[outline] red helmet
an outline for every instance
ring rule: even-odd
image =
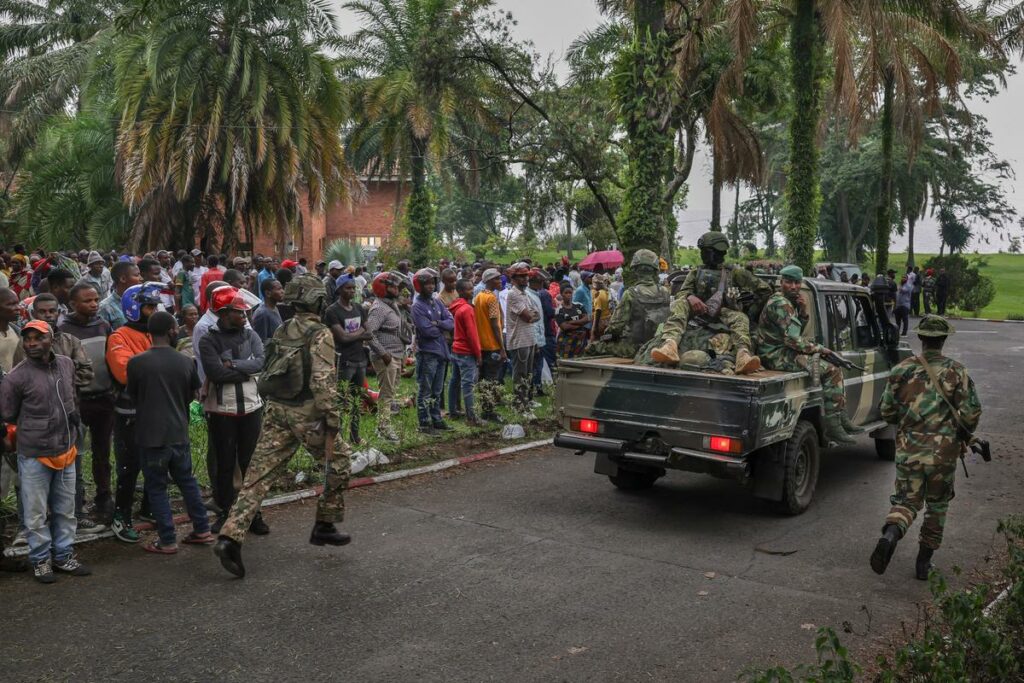
[[[421,292],[421,283],[426,280],[434,280],[435,286],[439,278],[437,271],[431,268],[422,268],[415,273],[413,279],[413,286],[417,294]]]
[[[371,287],[374,294],[377,298],[382,298],[386,297],[386,290],[387,286],[399,286],[401,283],[401,279],[390,271],[386,271],[379,274],[373,279]]]

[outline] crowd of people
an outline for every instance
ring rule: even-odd
[[[515,414],[529,421],[557,358],[577,356],[606,329],[623,291],[622,269],[586,271],[567,263],[441,263],[414,271],[407,260],[391,270],[344,263],[225,255],[163,250],[141,255],[91,252],[27,252],[20,245],[0,253],[0,418],[8,425],[0,481],[0,498],[17,491],[16,545],[29,545],[29,566],[38,580],[50,584],[58,573],[84,575],[90,572],[72,553],[75,536],[111,531],[121,542],[138,543],[137,518],[154,522],[159,538],[142,546],[151,553],[174,554],[178,548],[166,489],[171,481],[179,487],[194,528],[181,542],[213,545],[226,528],[237,537],[240,484],[274,421],[273,407],[291,405],[286,399],[268,400],[259,380],[271,364],[288,356],[289,334],[298,353],[313,348],[317,330],[327,330],[333,352],[330,382],[338,392],[333,409],[338,426],[347,419],[346,443],[361,444],[360,418],[367,407],[375,412],[377,438],[398,442],[393,416],[407,405],[399,397],[399,378],[413,370],[417,386],[415,408],[419,431],[431,435],[450,429],[450,419],[476,426],[503,421],[497,410],[511,380]],[[207,468],[211,499],[205,503],[191,468],[189,418],[192,401],[200,402],[208,434]],[[255,505],[242,530],[262,535],[270,531]],[[82,453],[91,450],[91,492],[85,487]],[[304,306],[300,301],[313,282],[318,306]],[[329,520],[321,538],[341,539]],[[3,558],[4,568],[25,568],[10,558]],[[369,372],[375,373],[379,391],[370,391]],[[315,380],[305,377],[305,391],[312,396]],[[144,481],[141,500],[135,500],[140,473]]]

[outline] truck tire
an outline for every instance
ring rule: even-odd
[[[663,470],[657,470],[639,471],[622,469],[620,468],[617,475],[609,475],[609,479],[614,486],[623,491],[638,491],[647,490],[653,487],[658,478],[664,474]]]
[[[878,459],[885,461],[894,461],[896,456],[896,442],[892,439],[875,439],[876,452]]]
[[[820,468],[820,454],[817,431],[812,423],[800,419],[791,437],[784,445],[784,467],[783,498],[778,504],[779,510],[786,514],[795,515],[803,513],[811,503],[815,490]]]

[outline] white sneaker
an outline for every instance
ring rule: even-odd
[[[26,546],[28,545],[27,536],[27,529],[21,529],[14,538],[12,542],[12,547]]]

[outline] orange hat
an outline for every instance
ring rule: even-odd
[[[47,322],[40,320],[32,320],[25,324],[21,331],[21,336],[25,336],[29,330],[34,330],[45,335],[52,335],[52,330]]]

